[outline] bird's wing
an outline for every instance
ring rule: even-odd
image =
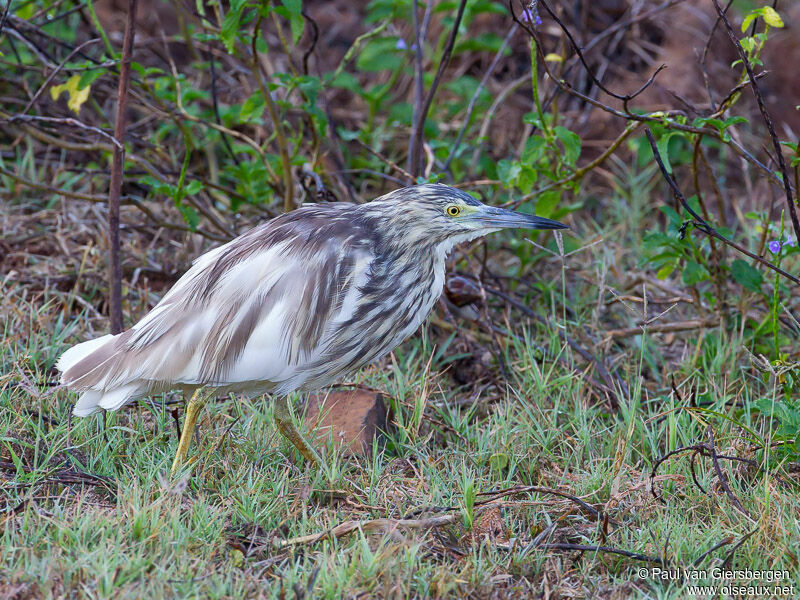
[[[180,384],[222,386],[245,382],[260,382],[276,386],[291,379],[296,381],[302,366],[320,355],[332,328],[350,318],[359,300],[359,283],[365,280],[373,258],[371,244],[349,222],[316,207],[304,207],[302,219],[280,217],[198,258],[192,267],[139,323],[92,353],[65,373],[64,380],[75,389],[113,389],[139,380],[165,385]]]

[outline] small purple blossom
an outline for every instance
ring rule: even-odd
[[[795,241],[791,239],[788,235],[784,241],[776,240],[771,241],[768,245],[768,249],[774,254],[776,254],[780,252],[782,248],[795,247]]]
[[[404,39],[400,38],[399,38],[396,43],[396,49],[399,50],[407,50],[408,46]]]
[[[538,12],[537,2],[531,2],[531,4],[524,9],[521,16],[521,21],[528,23],[532,23],[537,26],[542,24],[542,20]]]

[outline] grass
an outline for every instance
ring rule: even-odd
[[[538,300],[552,306],[549,325],[517,324],[505,342],[506,383],[473,389],[459,388],[450,376],[459,343],[430,331],[403,344],[390,358],[358,375],[358,380],[385,391],[391,399],[393,426],[369,457],[346,457],[329,447],[320,466],[306,465],[274,428],[269,401],[221,399],[201,416],[196,466],[173,479],[168,475],[177,440],[169,397],[142,402],[111,414],[67,422],[74,396],[39,384],[55,377],[51,367],[65,346],[89,336],[90,319],[65,317],[65,292],[31,296],[22,285],[6,284],[0,389],[0,492],[5,507],[0,524],[0,592],[15,597],[167,598],[172,597],[516,597],[520,596],[686,598],[687,581],[640,575],[639,569],[661,566],[611,552],[564,549],[557,544],[601,546],[662,559],[675,568],[729,568],[788,571],[788,584],[799,588],[800,502],[784,466],[751,449],[752,442],[770,440],[769,423],[749,411],[755,399],[777,393],[753,374],[737,332],[717,329],[670,339],[661,334],[637,336],[624,350],[600,344],[594,350],[611,355],[631,392],[614,409],[580,373],[586,366],[557,335],[568,302],[567,330],[576,331],[596,318],[598,287],[610,249],[596,245],[562,260],[569,291],[561,287],[562,258],[547,258],[556,275]],[[720,485],[710,459],[698,458],[694,485],[688,453],[660,464],[656,484],[661,502],[651,492],[653,465],[668,451],[705,442],[710,424],[718,453],[756,460],[757,466],[720,460],[731,490],[750,516],[738,512]],[[349,520],[424,518],[453,514],[449,523],[429,529],[362,529],[338,538],[281,548],[279,541],[324,531]],[[552,489],[590,504],[592,510],[543,490]],[[707,405],[692,407],[690,397],[707,398]]]

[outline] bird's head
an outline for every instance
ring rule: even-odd
[[[464,191],[442,184],[426,184],[399,189],[369,203],[388,217],[394,231],[412,242],[444,243],[450,248],[457,243],[471,240],[502,229],[512,228],[527,229],[566,229],[566,225],[550,219],[485,205]]]

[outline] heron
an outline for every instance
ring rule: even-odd
[[[556,230],[568,227],[555,220],[486,205],[460,189],[441,184],[425,184],[398,189],[365,204],[337,202],[305,205],[272,219],[197,258],[189,269],[142,319],[121,334],[110,334],[72,346],[56,362],[64,387],[81,393],[72,414],[83,417],[102,409],[114,411],[139,398],[181,388],[187,399],[183,426],[171,472],[181,469],[199,416],[210,397],[233,393],[252,398],[265,395],[284,399],[275,405],[274,419],[279,431],[288,438],[308,461],[318,462],[318,455],[293,425],[286,397],[292,392],[308,392],[324,388],[385,356],[420,327],[443,291],[447,256],[456,245],[505,228]]]

